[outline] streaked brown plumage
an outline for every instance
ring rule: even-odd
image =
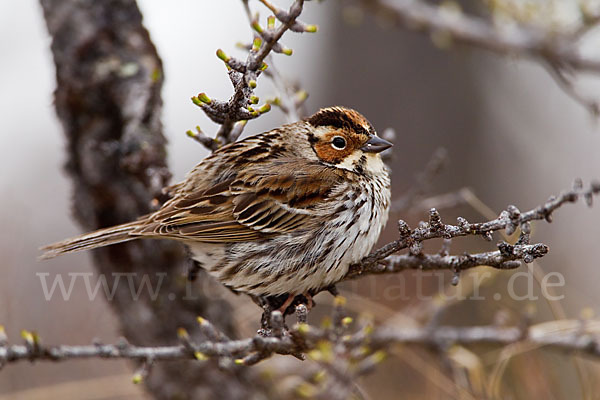
[[[232,289],[258,296],[307,293],[332,285],[344,276],[350,264],[358,261],[370,251],[387,220],[390,197],[390,182],[388,173],[378,153],[392,145],[377,137],[370,123],[356,111],[340,107],[332,107],[321,110],[309,118],[224,146],[206,158],[189,173],[184,181],[170,188],[173,196],[156,212],[129,223],[92,232],[45,247],[44,259],[68,253],[142,238],[176,239],[189,245],[195,260],[211,274]]]

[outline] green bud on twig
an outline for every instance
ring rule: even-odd
[[[3,325],[0,325],[0,346],[7,345],[5,344],[9,341],[8,340],[5,329]]]
[[[227,63],[230,59],[230,57],[226,55],[226,54],[222,49],[218,49],[216,52],[217,57],[223,61]]]
[[[298,90],[300,91],[296,92],[296,99],[298,103],[301,103],[305,101],[308,97],[308,93],[304,90]]]
[[[260,48],[262,43],[262,39],[260,37],[256,37],[253,41],[252,50],[254,51],[258,51]]]
[[[189,340],[189,335],[187,331],[183,327],[177,329],[177,335],[179,339],[185,340]]]
[[[247,109],[251,114],[251,115],[255,117],[259,115],[259,111],[255,110],[253,107],[249,106],[248,105]]]
[[[275,97],[271,99],[269,99],[268,98],[267,103],[277,106],[280,106],[281,102],[281,99],[279,97]]]
[[[310,399],[315,398],[316,394],[318,393],[316,388],[312,385],[308,383],[304,382],[299,384],[296,388],[296,394],[301,398]]]
[[[315,373],[312,377],[312,379],[315,383],[319,383],[324,381],[327,376],[327,374],[325,370],[319,370],[319,371]]]
[[[259,34],[263,32],[263,28],[260,25],[257,20],[254,20],[251,25],[254,30],[259,33]]]
[[[347,301],[345,297],[341,296],[337,295],[339,296],[334,297],[334,306],[337,307],[343,307],[345,306]]]
[[[380,351],[377,351],[371,356],[373,360],[374,363],[380,363],[385,360],[386,356],[387,356],[385,352],[382,350],[378,350]]]
[[[266,103],[258,109],[258,112],[262,114],[265,113],[269,112],[271,109],[271,105],[268,103]]]
[[[298,323],[297,329],[298,333],[303,334],[301,335],[307,334],[310,330],[311,329],[309,325],[306,323],[300,323],[299,325]]]
[[[20,335],[21,333],[21,336],[29,346],[34,344],[34,337],[32,332],[25,330],[21,330]]]
[[[132,378],[132,383],[135,384],[140,384],[143,380],[143,376],[142,374],[138,372],[139,373],[135,373]]]
[[[162,75],[160,68],[156,68],[152,70],[151,77],[152,82],[155,83],[159,81],[161,79]]]
[[[207,104],[209,104],[213,101],[206,95],[207,94],[203,92],[197,95],[197,99],[202,103]]]

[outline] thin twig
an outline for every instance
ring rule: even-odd
[[[364,258],[361,262],[351,266],[346,278],[350,279],[365,273],[377,273],[386,272],[384,268],[377,265],[394,253],[407,248],[411,250],[411,256],[395,257],[387,261],[393,269],[399,270],[427,265],[432,269],[437,265],[441,269],[454,269],[458,266],[469,269],[473,266],[468,257],[481,260],[483,265],[488,265],[498,268],[507,268],[505,263],[521,259],[526,262],[532,262],[535,258],[543,256],[547,252],[547,248],[542,244],[538,244],[531,246],[523,246],[519,252],[517,245],[511,249],[517,253],[507,252],[504,244],[504,249],[500,248],[500,257],[497,252],[461,256],[443,256],[421,255],[422,241],[441,238],[447,239],[471,235],[482,236],[488,240],[492,240],[491,233],[496,231],[505,230],[509,236],[519,228],[523,230],[529,230],[528,225],[531,221],[540,220],[552,221],[552,213],[557,209],[567,203],[574,203],[583,197],[590,206],[593,196],[600,194],[600,182],[593,182],[588,189],[583,189],[579,179],[574,185],[573,189],[562,193],[557,197],[552,196],[545,204],[526,212],[521,212],[514,206],[510,206],[495,219],[486,222],[476,223],[469,223],[466,219],[458,217],[457,225],[449,225],[442,223],[440,216],[436,209],[431,209],[429,221],[412,230],[404,221],[399,221],[399,228],[400,238],[380,248]],[[407,262],[406,267],[402,269],[401,262]],[[508,264],[514,268],[514,264]]]
[[[415,184],[408,189],[401,197],[393,201],[391,208],[394,212],[400,212],[409,209],[420,202],[421,197],[429,191],[432,185],[434,180],[446,166],[448,162],[448,156],[446,148],[437,148],[433,154],[422,172],[417,175],[415,180]]]
[[[362,269],[356,272],[347,274],[345,279],[353,279],[365,274],[381,274],[398,273],[408,269],[431,270],[442,270],[461,271],[480,266],[486,266],[498,269],[514,269],[521,266],[521,261],[526,255],[530,255],[534,258],[538,258],[544,256],[548,251],[548,247],[541,243],[530,245],[511,246],[503,242],[504,246],[509,246],[510,252],[500,251],[495,251],[471,254],[457,255],[449,255],[431,254],[413,255],[409,254],[399,255],[390,255],[381,262]]]
[[[285,52],[279,41],[288,29],[297,32],[316,32],[316,27],[302,23],[298,19],[303,10],[304,0],[295,0],[287,12],[282,10],[267,2],[262,2],[273,10],[276,18],[280,21],[280,25],[264,28],[254,21],[247,0],[242,0],[250,22],[257,34],[245,61],[239,60],[228,56],[221,50],[217,50],[217,56],[225,62],[228,68],[229,77],[234,87],[234,92],[228,101],[213,100],[204,93],[192,97],[193,102],[200,107],[211,120],[220,125],[214,141],[204,140],[198,140],[211,150],[236,140],[245,126],[245,121],[254,119],[270,110],[271,106],[268,102],[261,106],[253,106],[259,100],[254,94],[257,78],[269,67],[263,62],[272,51]]]

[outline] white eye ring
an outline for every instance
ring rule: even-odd
[[[342,150],[346,148],[346,141],[343,137],[339,136],[335,136],[332,140],[331,145],[334,149],[338,150]]]

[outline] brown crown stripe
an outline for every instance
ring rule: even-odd
[[[316,127],[323,126],[331,126],[340,129],[348,129],[360,134],[373,135],[374,130],[371,124],[362,116],[353,110],[336,107],[323,109],[316,113],[307,120],[310,124]],[[365,124],[368,128],[368,131],[364,129]]]

